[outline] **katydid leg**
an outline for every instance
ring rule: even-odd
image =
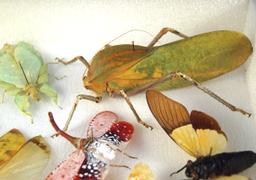
[[[90,65],[86,59],[82,56],[77,56],[72,59],[68,61],[64,61],[63,59],[57,58],[56,57],[57,62],[65,65],[68,65],[78,61],[82,62],[89,70],[90,66]]]
[[[249,117],[251,116],[251,113],[249,113],[231,104],[207,88],[201,85],[200,83],[189,76],[180,72],[172,72],[166,75],[167,76],[162,77],[155,81],[142,87],[127,92],[127,95],[131,96],[132,95],[137,94],[141,92],[154,87],[159,84],[171,79],[172,80],[173,78],[178,76],[179,77],[191,83],[199,89],[215,99],[230,109],[230,110],[239,112]]]
[[[102,97],[96,97],[88,95],[80,94],[81,95],[77,95],[76,98],[76,99],[69,114],[68,120],[67,120],[65,125],[63,129],[63,131],[67,131],[67,130],[72,118],[75,111],[79,102],[82,100],[87,100],[92,101],[97,103],[101,101],[102,99]]]
[[[122,96],[126,101],[132,111],[135,116],[137,120],[137,122],[141,124],[147,128],[150,128],[152,131],[153,127],[149,125],[142,120],[141,119],[136,111],[129,98],[125,92],[124,90],[121,90],[119,91]]]
[[[183,38],[188,38],[188,36],[172,28],[166,27],[167,28],[163,28],[154,38],[149,44],[147,47],[150,49],[151,48],[159,41],[159,39],[168,32],[170,32],[174,34]]]
[[[213,92],[207,88],[202,86],[200,83],[188,76],[180,72],[177,72],[176,75],[190,82],[194,85],[199,89],[206,93],[215,99],[220,102],[224,105],[230,109],[230,110],[239,112],[249,117],[251,116],[251,113],[247,112],[242,109],[238,108],[235,106],[231,104]]]

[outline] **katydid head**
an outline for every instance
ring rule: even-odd
[[[39,101],[40,99],[39,91],[38,90],[34,85],[30,84],[29,84],[25,86],[25,91],[27,95],[31,97],[34,101]]]
[[[98,96],[102,96],[102,95],[106,90],[106,83],[98,82],[94,80],[94,81],[90,79],[90,76],[83,76],[83,80],[84,86],[86,89],[94,91],[97,95]]]

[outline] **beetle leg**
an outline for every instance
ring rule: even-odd
[[[67,121],[64,127],[63,131],[66,131],[67,130],[72,118],[75,111],[79,102],[82,100],[87,100],[92,101],[97,103],[101,101],[102,99],[102,97],[96,97],[88,95],[80,94],[81,95],[77,95],[76,98],[76,99],[69,114],[69,116]]]
[[[90,66],[90,65],[86,59],[82,56],[77,56],[72,59],[68,61],[64,61],[63,59],[57,58],[56,59],[57,62],[65,65],[71,64],[77,61],[81,61],[89,70]]]
[[[142,120],[141,119],[137,113],[129,98],[125,92],[123,91],[125,90],[121,90],[119,91],[122,96],[123,96],[130,108],[133,112],[137,120],[137,122],[141,124],[147,128],[150,128],[152,131],[153,127],[149,125]]]
[[[147,47],[150,49],[151,48],[158,42],[160,38],[168,32],[170,32],[174,34],[183,38],[188,38],[188,36],[172,28],[166,27],[167,28],[163,28],[154,38],[149,44]]]

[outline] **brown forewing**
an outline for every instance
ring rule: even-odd
[[[189,114],[186,108],[181,104],[165,96],[161,93],[157,91],[153,90],[147,90],[146,94],[148,105],[152,113],[162,127],[168,134],[172,132],[175,129],[182,126],[190,123],[189,116]]]

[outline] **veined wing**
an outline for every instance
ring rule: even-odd
[[[13,46],[9,45],[6,45],[1,49],[0,54],[0,80],[4,82],[12,84],[19,88],[23,88],[27,83],[25,78],[22,72],[20,67],[17,63],[14,58],[11,54],[13,51]]]
[[[0,138],[0,169],[1,167],[1,166],[12,158],[19,150],[26,141],[25,142],[25,137],[16,129],[12,129]]]
[[[40,136],[38,136],[31,139],[23,146],[21,148],[12,159],[1,167],[0,172],[0,179],[9,180],[16,180],[17,178],[20,180],[40,180],[41,178],[41,174],[47,164],[49,159],[50,153],[49,149],[43,138]]]
[[[16,61],[20,63],[27,79],[29,83],[36,83],[37,80],[39,75],[40,70],[43,64],[43,61],[41,56],[38,51],[35,50],[32,45],[29,44],[24,42],[19,42],[16,46],[15,50],[14,51],[14,56],[16,60]]]
[[[181,104],[165,96],[159,92],[150,89],[147,93],[147,100],[151,111],[161,126],[172,139],[184,150],[192,156],[197,157],[206,156],[211,154],[215,154],[223,150],[226,146],[227,140],[225,134],[221,130],[216,120],[202,112],[193,111],[189,117],[187,109]]]

